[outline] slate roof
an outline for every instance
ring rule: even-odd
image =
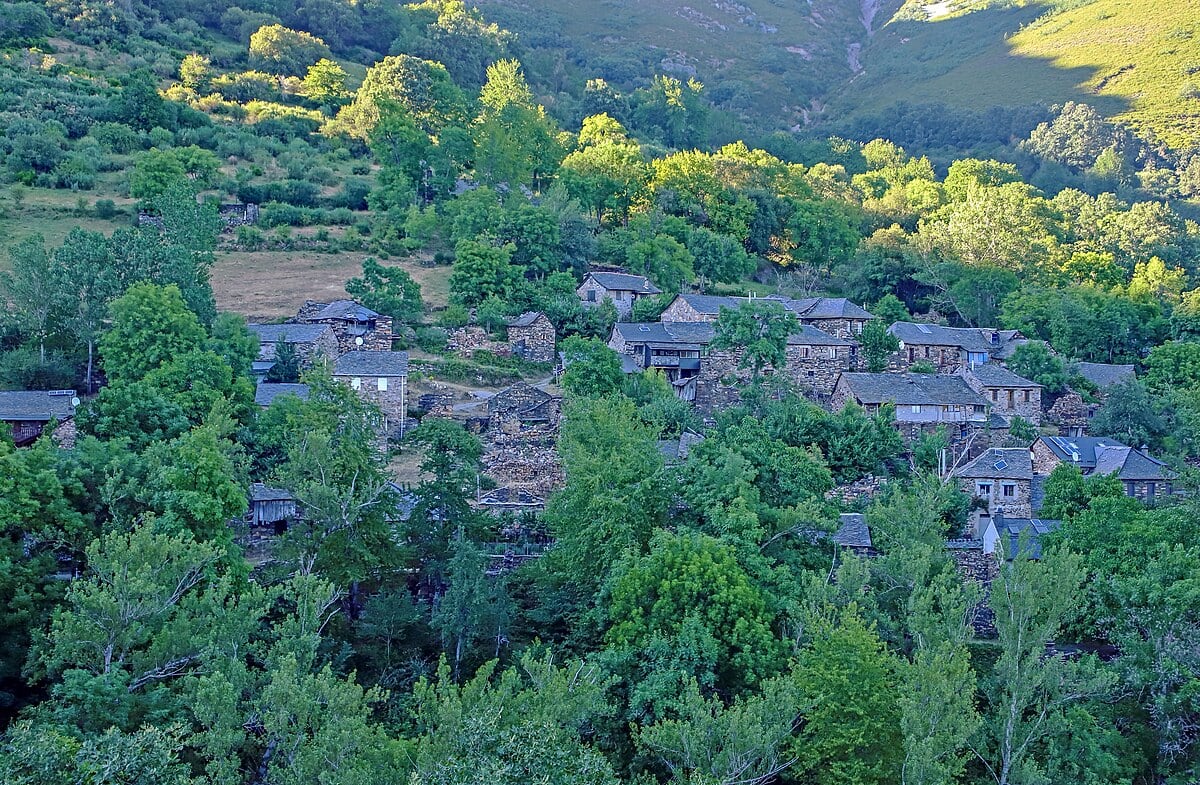
[[[248,324],[248,329],[258,337],[260,343],[276,343],[282,335],[284,343],[297,344],[307,344],[316,342],[326,332],[332,329],[328,324],[290,323],[281,324]]]
[[[980,365],[976,365],[968,370],[986,387],[1021,388],[1040,388],[1042,385],[1018,375],[998,365],[988,363]]]
[[[302,400],[307,400],[309,396],[309,388],[308,384],[290,383],[269,383],[265,382],[256,386],[255,395],[255,402],[258,406],[266,408],[270,406],[277,397],[284,395],[294,395]]]
[[[325,306],[322,310],[307,318],[307,321],[334,320],[363,322],[378,318],[380,314],[352,300],[342,299],[333,302]]]
[[[1077,362],[1075,367],[1080,376],[1094,384],[1101,389],[1109,387],[1122,382],[1136,378],[1135,365],[1120,365],[1084,362]]]
[[[863,548],[868,549],[873,547],[870,531],[863,514],[859,513],[841,513],[840,518],[840,527],[832,536],[833,541],[840,546],[852,548]]]
[[[402,352],[357,350],[341,355],[335,362],[333,375],[338,376],[399,377],[407,377],[408,367],[408,353]]]
[[[712,322],[650,322],[648,323],[617,323],[614,328],[626,342],[637,344],[660,344],[664,347],[685,345],[697,349],[711,342],[715,336],[715,329]],[[849,341],[835,337],[809,325],[801,325],[799,330],[788,337],[788,345],[845,346],[854,345]]]
[[[291,501],[295,498],[292,493],[285,489],[269,487],[262,483],[252,483],[250,487],[249,500],[253,502],[286,501]]]
[[[1031,480],[1033,475],[1032,459],[1029,448],[990,448],[972,461],[955,472],[954,476],[966,479],[1000,479]]]
[[[862,307],[855,304],[846,298],[831,298],[820,297],[786,301],[785,307],[801,318],[824,319],[844,318],[849,319],[873,319],[877,318]]]
[[[901,374],[885,373],[842,373],[838,384],[845,383],[855,398],[862,404],[881,404],[890,402],[899,405],[953,405],[957,404],[987,406],[987,401],[969,387],[961,377],[942,375],[905,373]]]
[[[1107,437],[1082,437],[1042,436],[1041,440],[1062,462],[1075,464],[1086,474],[1095,473],[1107,475],[1114,474],[1122,481],[1157,480],[1172,480],[1175,474],[1162,462],[1140,451]],[[1078,461],[1074,460],[1074,455],[1078,455]]]
[[[508,321],[506,326],[513,327],[529,327],[536,323],[540,319],[548,318],[542,313],[537,311],[530,311],[524,313],[517,317]]]
[[[19,421],[34,422],[47,422],[52,419],[64,420],[74,416],[74,408],[71,403],[75,395],[75,390],[62,390],[51,393],[46,391],[0,391],[0,421],[13,422]]]
[[[501,487],[483,493],[478,500],[479,506],[510,506],[533,507],[545,507],[545,500],[524,489],[518,488]]]
[[[677,296],[699,313],[714,316],[718,315],[721,307],[735,309],[745,303],[758,302],[774,302],[801,318],[824,319],[844,318],[853,319],[875,319],[875,316],[846,298],[831,298],[819,297],[798,299],[791,299],[775,295],[759,297],[724,296],[681,294]]]
[[[612,272],[590,272],[586,275],[606,289],[612,291],[631,291],[648,295],[659,294],[663,291],[643,276]]]
[[[1028,552],[1028,558],[1035,560],[1040,559],[1042,554],[1042,536],[1058,529],[1061,525],[1061,521],[1057,520],[1020,518],[1009,518],[998,513],[994,519],[998,535],[1005,540],[1004,545],[1006,559],[1011,560],[1017,554],[1022,533],[1029,531]]]
[[[987,328],[954,328],[931,324],[904,322],[895,322],[887,331],[904,343],[914,345],[955,346],[969,352],[984,352],[997,357],[1007,356],[1016,346],[1027,341],[1017,330],[998,330]]]
[[[686,460],[692,448],[703,441],[705,437],[701,434],[694,433],[690,431],[684,431],[678,439],[659,440],[658,444],[659,450],[669,464],[676,464]]]

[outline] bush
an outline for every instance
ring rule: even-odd
[[[118,211],[113,200],[109,199],[100,199],[95,202],[94,207],[96,215],[99,219],[109,220],[116,216]]]
[[[259,230],[250,226],[241,226],[237,228],[236,237],[236,242],[239,246],[248,250],[257,250],[261,248],[265,245],[265,235]]]
[[[40,362],[38,349],[26,346],[0,354],[0,386],[10,389],[44,390],[55,389],[67,389],[74,386],[78,378],[74,366],[64,355],[53,351],[47,351],[45,364]]]
[[[425,351],[437,354],[445,351],[448,343],[448,337],[447,330],[441,327],[420,327],[415,330],[415,341],[418,347]]]
[[[466,308],[457,304],[451,304],[438,314],[437,321],[439,325],[449,328],[454,328],[466,326],[470,320],[470,316]]]
[[[120,123],[106,122],[93,125],[87,134],[97,140],[104,148],[113,153],[120,154],[128,154],[140,148],[141,144],[138,134],[128,126]]]

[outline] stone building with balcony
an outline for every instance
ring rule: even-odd
[[[889,359],[889,369],[904,372],[920,361],[931,364],[938,373],[953,374],[965,368],[993,363],[1003,364],[1017,347],[1028,340],[1018,331],[987,328],[954,328],[931,324],[904,322],[896,322],[887,329],[899,342],[899,348]]]
[[[895,407],[894,424],[907,439],[914,439],[945,425],[952,441],[960,441],[973,430],[988,427],[988,401],[969,387],[961,377],[948,375],[901,373],[842,373],[837,382],[830,401],[833,408],[838,409],[853,401],[869,414],[878,413],[883,405],[891,404]]]
[[[743,304],[762,301],[778,303],[784,310],[793,314],[802,325],[813,327],[829,335],[846,340],[853,340],[859,335],[867,322],[877,317],[845,298],[827,298],[821,297],[794,299],[774,295],[762,297],[744,297],[680,294],[669,304],[660,317],[662,322],[714,322],[718,317],[721,308],[736,309]]]

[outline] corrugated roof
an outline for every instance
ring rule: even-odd
[[[302,400],[307,400],[309,396],[309,388],[308,384],[288,383],[264,383],[258,385],[255,391],[255,403],[262,407],[269,407],[276,398],[283,395],[294,395]]]
[[[293,344],[307,344],[316,342],[323,334],[332,329],[328,324],[290,323],[280,324],[249,324],[247,328],[259,338],[260,343],[277,343],[282,335],[283,342]]]
[[[74,416],[74,408],[71,403],[76,394],[75,390],[57,390],[52,392],[44,391],[0,391],[0,421],[46,422],[52,419],[63,420]]]
[[[890,402],[899,405],[970,405],[987,406],[987,401],[969,387],[961,377],[931,374],[855,373],[842,373],[841,377],[857,400],[863,404],[881,404]]]
[[[966,479],[1004,479],[1031,480],[1033,475],[1032,459],[1028,448],[990,448],[966,465],[954,472],[954,476]]]
[[[644,276],[612,272],[590,272],[586,275],[608,290],[613,291],[630,291],[642,294],[658,294],[662,291]]]
[[[1135,367],[1131,365],[1120,365],[1084,362],[1077,362],[1076,366],[1078,374],[1101,389],[1106,388],[1122,382],[1136,378]]]
[[[990,363],[986,363],[974,366],[968,370],[973,375],[986,387],[1021,388],[1038,388],[1043,386],[997,365]]]
[[[342,355],[336,360],[333,373],[336,376],[357,376],[398,377],[407,376],[408,366],[408,356],[406,352],[375,351],[358,350]]]

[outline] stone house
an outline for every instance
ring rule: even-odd
[[[389,433],[396,427],[403,433],[407,423],[407,391],[408,357],[407,352],[375,351],[359,351],[349,352],[338,357],[333,366],[332,378],[351,387],[364,399],[378,405],[384,416],[384,432]]]
[[[969,387],[960,376],[902,373],[841,373],[831,399],[832,408],[839,409],[852,400],[870,414],[876,414],[884,404],[895,404],[895,424],[909,439],[944,425],[955,439],[963,437],[971,429],[988,425],[987,400]]]
[[[933,365],[939,373],[953,373],[970,366],[981,366],[991,362],[1003,363],[1019,345],[1028,341],[1019,331],[984,328],[953,328],[923,323],[895,322],[887,331],[899,340],[899,347],[889,360],[889,369],[902,371],[909,369],[915,363],[924,361]]]
[[[264,383],[257,385],[255,392],[255,404],[262,408],[268,408],[279,396],[293,395],[302,400],[307,400],[309,396],[309,385],[301,383]]]
[[[1001,551],[1007,561],[1011,561],[1020,551],[1024,537],[1027,559],[1040,560],[1042,553],[1042,536],[1058,529],[1061,525],[1061,521],[1036,518],[1011,516],[1005,511],[998,511],[986,524],[980,535],[983,553],[991,555]]]
[[[653,322],[649,323],[617,323],[614,327],[607,345],[630,362],[625,364],[634,372],[652,369],[661,371],[674,388],[677,396],[684,400],[696,400],[696,380],[701,371],[702,355],[716,333],[710,323],[687,323]]]
[[[334,331],[339,354],[357,350],[386,352],[391,350],[393,337],[393,317],[380,314],[352,300],[344,299],[328,303],[321,303],[310,300],[299,310],[296,321],[308,324],[326,324]]]
[[[535,430],[553,429],[557,427],[561,411],[562,400],[543,390],[523,382],[518,382],[493,396],[487,400],[488,426],[490,431],[512,435]]]
[[[334,359],[339,353],[339,345],[333,329],[327,324],[310,324],[285,323],[281,324],[249,324],[248,328],[259,340],[258,360],[255,365],[255,371],[264,374],[273,366],[278,348],[281,343],[290,344],[295,352],[302,369],[310,368],[319,358]]]
[[[75,390],[53,390],[49,391],[0,391],[0,421],[9,427],[15,447],[24,447],[33,443],[41,436],[50,422],[57,422],[53,435],[56,442],[65,447],[73,446],[75,427],[74,421],[75,409],[79,402]]]
[[[1042,406],[1041,401],[1042,385],[1022,377],[994,363],[964,367],[959,373],[970,387],[989,401],[991,413],[1010,421],[1012,417],[1019,416],[1036,426],[1041,424]]]
[[[1077,466],[1083,475],[1115,475],[1121,482],[1126,495],[1147,502],[1173,495],[1176,474],[1164,463],[1137,449],[1129,447],[1108,437],[1082,437],[1042,436],[1030,448],[1035,475],[1048,476],[1058,464],[1066,463]]]
[[[746,298],[742,297],[680,294],[669,304],[660,317],[663,322],[711,322],[717,319],[721,308],[737,309],[742,304],[761,300],[776,303],[796,316],[801,325],[812,327],[837,338],[852,340],[861,332],[866,323],[876,317],[845,298],[827,298],[821,297],[794,299],[779,296],[753,297]]]
[[[508,344],[513,355],[532,362],[552,364],[556,357],[556,334],[554,326],[547,316],[540,312],[526,312],[508,322],[507,327]]]
[[[582,283],[577,287],[576,292],[585,306],[595,306],[609,299],[616,308],[618,315],[623,317],[628,315],[637,299],[648,296],[661,294],[661,290],[644,276],[623,273],[595,271],[587,273]]]
[[[1004,514],[1016,518],[1028,518],[1033,514],[1034,502],[1034,473],[1030,450],[1026,447],[1013,448],[990,448],[968,463],[952,472],[963,491],[977,501],[972,516],[976,536],[981,536],[989,520],[1002,510]]]

